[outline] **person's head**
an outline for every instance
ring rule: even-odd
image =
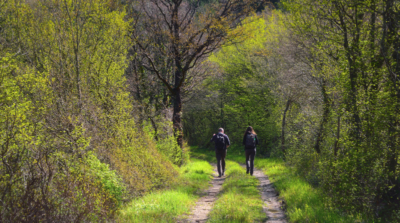
[[[224,133],[224,129],[223,128],[219,128],[218,131],[219,132]]]
[[[249,128],[248,126],[244,134],[245,136],[248,132],[249,133],[256,135],[256,133],[253,128],[254,127],[249,126]]]

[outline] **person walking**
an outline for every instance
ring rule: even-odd
[[[243,145],[245,145],[246,165],[246,174],[254,175],[253,174],[254,164],[254,160],[256,152],[256,145],[258,145],[258,140],[257,135],[254,130],[250,125],[246,130],[244,134],[243,143]]]
[[[210,140],[215,142],[215,149],[217,161],[217,166],[219,177],[223,176],[225,171],[225,160],[227,149],[228,146],[229,148],[230,142],[229,137],[225,134],[224,133],[224,129],[220,127],[217,134],[213,134],[213,136]]]

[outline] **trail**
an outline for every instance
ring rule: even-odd
[[[282,204],[279,200],[278,195],[268,177],[264,174],[262,170],[256,169],[254,169],[253,176],[255,176],[260,182],[259,188],[263,202],[264,202],[263,208],[268,218],[266,222],[267,223],[287,223],[286,217],[284,212],[282,208]],[[246,168],[244,164],[243,166]]]
[[[201,197],[197,202],[191,213],[186,219],[178,221],[180,223],[203,223],[207,221],[209,212],[211,211],[215,201],[217,200],[217,196],[220,191],[221,191],[222,185],[225,179],[225,175],[219,178],[218,175],[217,168],[216,164],[211,164],[214,168],[214,177],[212,181],[211,182],[211,186],[208,190],[204,192],[204,196]]]
[[[253,175],[255,177],[260,181],[259,190],[261,194],[261,197],[264,203],[263,208],[264,212],[266,213],[267,219],[264,223],[287,223],[287,220],[277,193],[269,179],[263,172],[263,171],[255,168]],[[212,181],[209,189],[203,192],[203,196],[199,198],[199,199],[189,215],[183,219],[178,221],[178,223],[205,223],[208,219],[208,215],[212,209],[215,201],[217,200],[217,196],[222,189],[222,185],[226,177],[224,176],[220,178],[218,177],[217,168],[215,164],[211,164],[214,168],[214,177]],[[241,165],[245,168],[247,166]]]

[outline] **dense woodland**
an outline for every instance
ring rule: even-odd
[[[330,204],[348,214],[360,213],[375,221],[400,222],[400,7],[398,0],[288,0],[268,2],[261,0],[0,0],[0,222],[88,222],[113,221],[124,203],[153,191],[167,188],[174,184],[179,174],[179,168],[190,161],[190,145],[208,150],[214,146],[208,141],[220,126],[231,139],[233,149],[241,147],[243,134],[247,126],[253,126],[260,141],[256,156],[280,158],[299,175],[314,187],[319,188],[331,199]]]

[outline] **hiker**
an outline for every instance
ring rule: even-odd
[[[257,135],[254,130],[250,125],[246,130],[244,134],[243,143],[243,145],[245,145],[246,165],[246,174],[254,175],[253,174],[254,164],[254,160],[256,152],[256,145],[258,145],[258,142]]]
[[[225,134],[224,133],[224,129],[220,127],[217,134],[213,134],[213,138],[210,140],[215,142],[215,149],[217,161],[217,167],[219,175],[219,177],[223,176],[225,171],[225,159],[227,150],[227,146],[228,148],[230,144],[229,137]],[[222,171],[221,169],[222,166]]]

